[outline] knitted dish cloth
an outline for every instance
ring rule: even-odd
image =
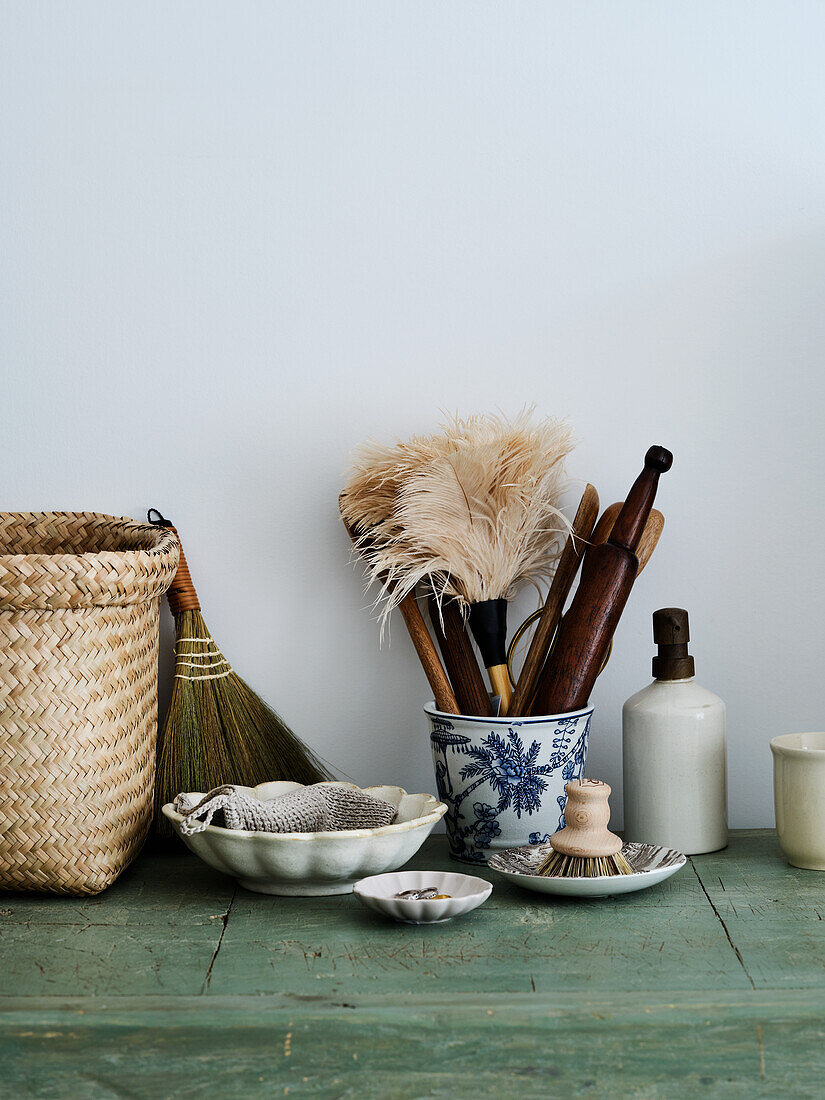
[[[197,802],[188,795],[179,793],[174,802],[175,811],[184,815],[180,827],[182,833],[189,835],[203,831],[211,823],[215,813],[222,812],[225,827],[229,829],[268,832],[321,832],[376,828],[389,825],[396,815],[396,807],[353,787],[325,784],[318,784],[299,788],[271,800],[261,801],[230,785],[215,788]]]

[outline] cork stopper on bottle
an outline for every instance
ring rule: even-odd
[[[658,655],[653,657],[652,664],[653,677],[661,681],[669,681],[689,678],[695,675],[694,658],[688,653],[689,631],[688,611],[680,608],[665,608],[653,612],[653,638],[658,647]]]

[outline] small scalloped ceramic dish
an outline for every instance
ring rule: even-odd
[[[554,877],[538,875],[535,870],[551,849],[549,844],[524,846],[497,853],[489,859],[488,866],[519,886],[539,893],[596,898],[633,892],[657,885],[681,869],[686,864],[686,856],[679,852],[663,847],[638,843],[624,844],[622,853],[635,871],[632,875],[585,877]]]
[[[491,894],[492,884],[481,878],[453,872],[401,871],[373,876],[355,882],[354,893],[364,905],[395,920],[412,924],[440,923],[469,912],[481,905]],[[452,895],[448,898],[419,899],[399,898],[395,894],[408,890],[422,890],[435,887],[439,893]]]
[[[203,831],[188,836],[180,832],[182,817],[169,802],[163,806],[163,812],[188,847],[208,865],[237,879],[241,886],[255,892],[294,896],[315,896],[349,893],[358,879],[400,867],[412,857],[447,810],[447,806],[428,794],[410,794],[397,786],[371,786],[361,790],[397,807],[396,817],[392,824],[378,828],[306,833],[275,833],[232,830],[211,824]],[[253,788],[239,786],[239,790],[265,802],[303,786],[297,782],[266,782]],[[199,799],[204,795],[192,791],[192,797]]]

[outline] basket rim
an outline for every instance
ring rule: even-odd
[[[0,609],[51,609],[135,603],[158,596],[168,588],[174,578],[179,556],[179,543],[174,531],[126,516],[115,516],[100,512],[42,511],[29,512],[3,511],[0,515]],[[76,553],[32,549],[9,553],[2,550],[3,529],[16,525],[45,525],[52,521],[68,524],[94,524],[99,529],[109,529],[139,536],[144,545],[116,549],[86,550]]]
[[[50,519],[59,520],[97,521],[101,527],[126,528],[145,531],[152,542],[144,547],[132,548],[125,547],[121,550],[87,551],[80,553],[50,553],[44,550],[21,553],[7,553],[2,550],[2,540],[0,536],[0,561],[38,557],[50,559],[86,559],[114,555],[158,554],[165,551],[168,540],[164,536],[171,536],[171,542],[178,541],[169,529],[126,516],[118,516],[92,511],[68,511],[46,510],[28,512],[16,511],[0,511],[0,533],[9,520],[19,520],[23,522],[46,522]]]

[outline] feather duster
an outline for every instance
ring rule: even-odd
[[[361,533],[357,544],[368,566],[368,578],[379,585],[378,603],[383,605],[382,624],[396,605],[426,580],[438,599],[456,597],[469,619],[495,688],[505,708],[510,692],[504,655],[506,602],[523,582],[539,583],[550,578],[569,524],[558,508],[565,485],[564,460],[574,444],[568,424],[550,418],[535,424],[533,409],[525,409],[511,420],[493,415],[449,420],[438,434],[384,447],[369,443],[358,452],[341,507],[346,519]]]

